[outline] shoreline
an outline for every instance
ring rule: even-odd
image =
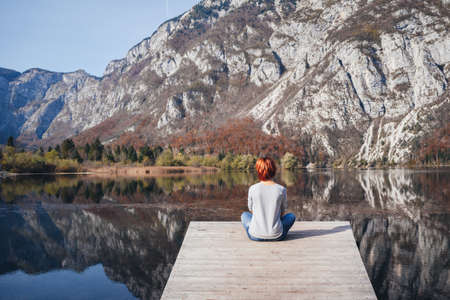
[[[89,167],[85,168],[81,171],[73,172],[54,172],[50,173],[46,172],[40,173],[34,173],[28,172],[20,173],[16,173],[4,171],[0,171],[0,179],[17,176],[46,175],[89,175],[106,176],[129,177],[146,177],[167,176],[171,176],[193,174],[198,174],[213,173],[221,171],[222,169],[215,167],[199,166],[201,167],[185,166],[106,166],[101,167]],[[300,170],[307,171],[319,171],[340,170],[353,171],[357,170],[361,171],[376,170],[389,170],[402,169],[421,170],[443,168],[448,168],[450,165],[444,164],[445,165],[433,166],[406,166],[376,167],[361,167],[357,168],[353,167],[333,167],[315,168],[307,167],[297,168],[293,170],[286,170],[295,172]],[[240,171],[238,170],[227,170],[230,171]]]
[[[144,167],[136,166],[120,166],[116,167],[112,166],[105,166],[103,167],[92,167],[84,168],[83,171],[73,172],[63,172],[41,173],[32,173],[28,172],[24,173],[17,173],[2,171],[0,174],[0,178],[4,178],[16,176],[45,175],[92,175],[115,176],[133,176],[148,177],[174,175],[197,174],[218,172],[220,169],[213,167],[172,166],[148,166]]]
[[[107,166],[109,167],[87,168],[86,170],[89,175],[96,175],[119,176],[127,177],[131,176],[148,177],[171,175],[200,174],[205,173],[213,173],[219,171],[220,169],[213,167],[208,167],[200,166],[202,167],[182,166],[125,166]]]

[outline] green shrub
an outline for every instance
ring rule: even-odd
[[[203,157],[203,166],[215,167],[219,166],[219,160],[217,156],[211,155],[207,155]]]
[[[172,165],[175,166],[185,166],[187,162],[187,157],[183,154],[180,152],[177,153],[177,154],[173,156],[173,161]]]
[[[202,165],[203,163],[203,157],[198,155],[192,155],[189,159],[187,163],[189,166],[198,167]]]
[[[53,150],[50,151],[44,154],[45,161],[53,163],[54,162],[58,159],[59,159],[59,155],[57,151],[53,149]]]
[[[256,162],[256,157],[248,154],[246,155],[237,155],[233,160],[231,164],[231,169],[240,170],[248,170],[254,168],[254,166]]]
[[[79,165],[77,161],[76,160],[66,159],[58,159],[56,162],[56,167],[55,171],[58,172],[77,172],[79,169]]]
[[[174,158],[173,153],[170,149],[166,149],[159,155],[156,161],[156,165],[159,166],[173,166],[174,164]]]
[[[298,168],[300,163],[297,157],[292,154],[293,153],[286,152],[282,158],[281,161],[281,165],[283,169],[288,169],[290,170]]]
[[[57,151],[55,149],[48,152],[43,156],[29,152],[24,152],[16,153],[12,147],[5,147],[6,151],[2,160],[1,159],[2,167],[6,170],[18,173],[48,173],[57,171],[58,172],[74,172],[79,170],[79,164],[76,160],[70,159],[60,159]]]
[[[12,172],[21,173],[31,173],[54,172],[55,166],[46,162],[44,158],[36,154],[33,154],[24,152],[22,153],[9,153],[3,157],[2,161],[2,165],[4,169]]]

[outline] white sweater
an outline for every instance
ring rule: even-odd
[[[250,223],[249,230],[250,235],[256,238],[265,239],[275,239],[281,236],[283,232],[283,227],[279,216],[287,209],[287,205],[286,188],[278,184],[265,184],[261,182],[251,186],[249,189],[248,198],[248,209],[252,212],[253,216]]]

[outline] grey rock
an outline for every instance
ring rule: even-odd
[[[113,61],[108,65],[102,78],[97,78],[82,72],[61,74],[32,69],[9,81],[0,75],[0,103],[2,107],[2,118],[0,122],[0,143],[10,134],[35,142],[56,141],[81,133],[119,115],[127,116],[136,121],[136,134],[150,140],[164,140],[167,134],[179,134],[194,127],[200,130],[225,123],[233,118],[249,116],[261,123],[261,128],[269,134],[281,134],[297,139],[310,139],[312,151],[322,151],[332,158],[343,157],[370,161],[385,158],[397,162],[406,161],[413,150],[413,143],[440,125],[435,119],[438,112],[449,108],[448,85],[450,62],[449,8],[447,2],[433,2],[423,7],[413,0],[406,5],[400,0],[347,1],[217,1],[204,1],[180,16],[164,23],[149,37],[130,49],[125,58]],[[103,141],[114,139],[132,125],[121,128],[123,122],[113,122],[113,135],[104,131],[97,133]],[[404,129],[420,122],[421,130],[406,134]],[[138,126],[144,119],[146,126]]]

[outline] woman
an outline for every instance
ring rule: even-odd
[[[296,219],[295,215],[291,213],[285,214],[287,207],[286,188],[276,183],[272,180],[276,172],[276,167],[274,162],[270,157],[258,158],[255,166],[260,182],[253,185],[249,188],[248,199],[248,207],[251,212],[244,212],[241,216],[242,223],[250,239],[257,241],[281,240],[285,239],[289,230],[292,226]]]

